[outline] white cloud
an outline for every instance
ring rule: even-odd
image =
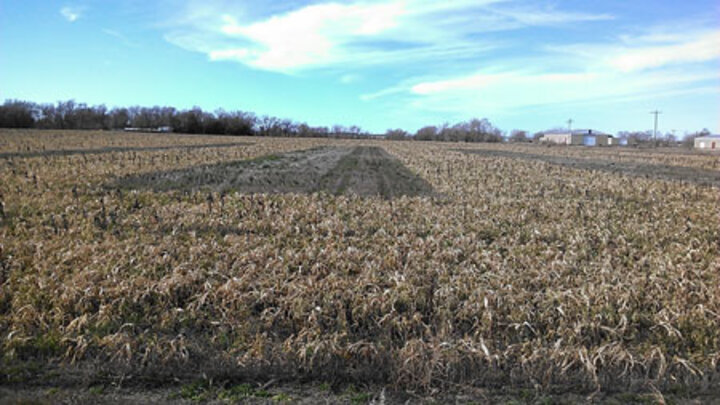
[[[540,10],[511,8],[504,7],[506,0],[460,0],[439,2],[426,0],[393,0],[385,2],[320,3],[308,5],[273,15],[254,19],[243,13],[227,13],[209,6],[200,12],[194,7],[190,17],[184,15],[183,22],[165,36],[167,40],[187,49],[207,54],[212,61],[233,60],[255,68],[289,73],[295,71],[355,64],[366,65],[372,64],[405,63],[442,58],[446,60],[467,57],[497,47],[497,41],[479,39],[478,34],[538,25],[551,26],[572,22],[606,19],[611,17],[604,14],[565,13],[549,8]]]
[[[210,51],[209,58],[214,61],[219,60],[233,60],[242,61],[249,56],[249,51],[245,49],[227,49],[229,50],[224,50]]]
[[[662,39],[672,41],[671,44],[638,47],[625,49],[607,59],[610,65],[622,71],[627,72],[655,68],[667,65],[698,62],[703,62],[720,58],[720,30],[696,34],[689,38],[667,37],[663,38],[653,37],[652,41],[656,42]]]
[[[102,29],[102,32],[110,36],[115,38],[125,45],[131,47],[137,47],[140,45],[139,44],[129,39],[123,34],[117,31],[109,29]]]
[[[706,92],[718,84],[719,74],[706,62],[720,60],[720,32],[712,25],[695,23],[680,29],[664,27],[633,30],[631,36],[616,25],[591,23],[614,19],[610,14],[573,12],[508,0],[391,0],[383,2],[367,1],[323,2],[303,6],[283,4],[281,9],[257,14],[248,9],[233,10],[197,2],[167,31],[167,41],[189,50],[206,54],[211,61],[233,61],[258,69],[286,73],[327,69],[339,83],[353,83],[361,73],[367,93],[359,97],[365,101],[385,99],[400,110],[440,112],[452,115],[500,114],[532,107],[570,105],[636,99],[650,100],[660,95]],[[510,31],[536,27],[520,40]],[[392,72],[393,79],[377,76],[377,71]],[[574,36],[598,41],[571,43]],[[549,42],[548,38],[557,45],[537,46],[540,41]],[[372,89],[374,82],[386,83]]]
[[[622,72],[632,72],[664,67],[674,65],[720,60],[720,30],[698,30],[679,33],[656,32],[644,35],[634,36],[622,35],[618,43],[605,44],[587,43],[559,46],[551,46],[546,49],[556,52],[568,54],[588,61],[594,65],[598,65]]]
[[[83,9],[79,7],[64,6],[60,9],[60,13],[66,20],[70,22],[74,22],[80,18],[82,14]]]
[[[531,26],[543,26],[555,24],[563,24],[569,22],[582,22],[612,20],[614,17],[609,14],[570,13],[550,9],[546,10],[510,8],[512,9],[498,9],[494,11],[500,15],[505,16],[521,24]]]
[[[405,97],[412,109],[470,115],[481,110],[483,114],[500,114],[540,106],[587,104],[633,100],[652,100],[663,95],[703,93],[714,87],[716,92],[720,81],[720,72],[713,63],[720,61],[720,30],[701,30],[679,34],[654,30],[647,34],[636,36],[623,36],[619,42],[600,44],[577,44],[546,48],[552,52],[519,60],[495,60],[492,66],[472,73],[431,79],[418,78],[400,86],[393,86],[361,97],[367,100],[398,94]],[[565,53],[570,57],[558,57],[558,53]],[[530,70],[518,66],[534,66]]]
[[[346,74],[342,75],[339,79],[340,83],[345,84],[349,84],[357,82],[361,80],[362,79],[361,75],[350,73],[351,74]]]
[[[304,67],[331,64],[345,52],[341,45],[351,38],[375,35],[390,29],[397,24],[396,19],[403,12],[402,7],[394,4],[384,5],[345,5],[330,3],[310,6],[293,12],[248,25],[239,25],[229,17],[225,16],[226,24],[221,27],[221,31],[227,35],[240,37],[252,41],[252,47],[221,50],[221,52],[231,51],[232,58],[255,67],[271,70],[285,70],[297,67]]]
[[[464,91],[470,89],[476,89],[486,88],[492,85],[506,80],[514,76],[512,73],[490,74],[483,74],[481,73],[472,75],[451,79],[428,82],[422,82],[411,87],[412,93],[423,95],[429,95],[454,91]]]
[[[394,86],[389,88],[383,89],[373,93],[360,95],[360,99],[364,101],[369,101],[381,98],[390,95],[406,93],[410,87],[403,85]]]
[[[453,118],[483,115],[498,116],[520,112],[532,108],[567,105],[576,108],[581,104],[611,103],[632,100],[646,100],[673,94],[690,94],[694,92],[707,92],[714,80],[717,85],[718,71],[705,67],[690,70],[673,68],[660,71],[627,73],[607,69],[591,71],[549,73],[536,70],[524,70],[484,71],[438,80],[422,80],[400,86],[396,86],[361,96],[364,101],[390,96],[401,97],[407,108],[417,111],[440,113]]]

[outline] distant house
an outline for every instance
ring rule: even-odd
[[[694,148],[702,150],[713,150],[720,151],[720,135],[709,135],[705,136],[701,136],[694,139]]]
[[[567,145],[603,146],[618,145],[615,139],[612,135],[589,129],[581,129],[565,132],[550,132],[546,133],[540,138],[540,142],[544,142]]]
[[[172,132],[172,127],[168,126],[163,126],[159,127],[147,128],[129,127],[125,127],[124,130],[126,132],[136,132],[159,133],[167,133]]]

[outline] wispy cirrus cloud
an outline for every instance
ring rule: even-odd
[[[684,42],[667,45],[662,45],[641,47],[621,52],[607,61],[613,66],[622,71],[628,72],[660,67],[673,64],[682,64],[698,62],[704,62],[720,58],[720,31],[711,31]]]
[[[82,15],[84,11],[84,7],[70,6],[65,6],[60,9],[61,16],[65,18],[69,22],[74,22],[78,20]]]
[[[534,71],[508,71],[500,73],[477,73],[445,80],[420,82],[405,89],[407,95],[413,96],[414,106],[437,110],[454,110],[466,113],[473,111],[498,111],[532,106],[604,100],[634,96],[648,96],[669,91],[688,90],[693,84],[711,81],[717,78],[717,73],[709,69],[703,69],[691,73],[675,70],[630,75],[620,72],[605,71],[574,73],[546,73]]]
[[[339,82],[343,84],[348,84],[355,83],[361,80],[362,80],[362,76],[358,74],[352,73],[342,75],[339,79]]]
[[[165,26],[165,40],[188,50],[205,54],[210,61],[235,62],[258,70],[321,77],[327,73],[335,76],[334,83],[355,85],[345,87],[365,92],[354,95],[369,104],[387,106],[407,115],[433,113],[452,119],[480,114],[496,115],[531,108],[593,103],[611,103],[621,100],[651,100],[664,95],[717,93],[719,78],[717,66],[710,65],[720,60],[720,36],[715,24],[695,19],[681,27],[677,20],[671,28],[659,21],[648,27],[629,26],[608,12],[574,11],[549,0],[530,3],[513,0],[452,0],[440,2],[427,0],[351,1],[343,2],[304,0],[258,8],[257,3],[241,5],[194,2],[173,22]],[[365,79],[360,83],[354,81],[358,74]]]
[[[474,70],[468,73],[437,78],[417,78],[408,80],[403,84],[363,95],[362,100],[372,100],[388,96],[401,97],[414,109],[467,115],[475,111],[495,114],[537,106],[567,105],[573,103],[595,103],[634,99],[651,99],[669,94],[717,93],[720,76],[717,66],[720,61],[720,30],[698,28],[694,31],[672,32],[652,28],[639,35],[623,35],[617,40],[604,43],[582,43],[548,46],[539,55],[521,60],[495,59],[491,66]]]
[[[698,29],[690,31],[685,30],[679,33],[654,33],[636,36],[622,35],[619,42],[606,44],[586,43],[563,46],[548,47],[549,50],[592,60],[607,67],[623,72],[633,72],[673,65],[686,64],[716,60],[720,60],[720,29]]]
[[[115,30],[109,29],[102,29],[103,33],[112,37],[118,40],[119,41],[123,44],[129,47],[137,47],[140,45],[136,42],[131,40],[125,35]]]
[[[195,11],[196,19],[186,19],[165,35],[168,41],[187,49],[205,53],[213,61],[230,60],[259,69],[289,73],[296,71],[333,67],[348,63],[365,65],[415,62],[440,58],[448,61],[479,54],[497,47],[499,41],[482,39],[479,34],[520,28],[530,26],[556,25],[565,23],[611,19],[611,15],[561,12],[553,8],[536,9],[508,6],[509,1],[497,0],[462,0],[439,2],[424,0],[394,0],[389,2],[319,3],[302,6],[280,13],[255,19],[241,13],[233,14],[205,9],[202,13]]]

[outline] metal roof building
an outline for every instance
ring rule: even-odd
[[[546,133],[540,138],[540,142],[547,142],[559,144],[570,145],[601,146],[607,146],[616,144],[615,140],[613,136],[602,132],[590,129],[578,129],[566,132],[550,132]]]
[[[694,139],[694,146],[696,149],[707,150],[711,150],[720,151],[720,135],[708,135],[704,136],[698,137]]]

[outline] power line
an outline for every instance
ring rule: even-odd
[[[654,114],[654,128],[653,137],[656,142],[657,140],[657,135],[658,119],[658,115],[662,113],[661,111],[655,110],[656,111],[651,111],[650,114]]]

